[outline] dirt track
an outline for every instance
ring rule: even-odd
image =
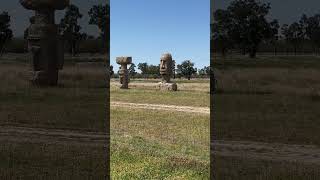
[[[136,103],[118,102],[111,102],[111,107],[123,107],[135,109],[144,109],[155,110],[174,111],[182,112],[197,113],[206,114],[210,114],[210,110],[209,108],[201,107],[180,106],[170,105],[151,104],[140,104]]]
[[[243,141],[225,141],[219,140],[214,143],[215,149],[213,153],[217,155],[229,157],[236,157],[248,159],[282,161],[295,162],[309,164],[315,164],[320,165],[320,147],[304,145],[291,145],[272,143],[247,142]],[[51,129],[7,126],[0,126],[0,143],[3,144],[12,142],[21,143],[35,143],[58,144],[79,145],[102,146],[106,146],[106,141],[107,135],[102,133],[98,133],[82,131]]]
[[[6,142],[29,143],[35,143],[58,144],[79,144],[92,145],[97,146],[106,145],[107,135],[102,133],[98,133],[94,132],[69,130],[54,129],[34,128],[26,127],[4,126],[0,126],[0,142]]]
[[[309,145],[291,145],[276,143],[267,143],[239,141],[219,141],[214,142],[214,150],[213,154],[221,156],[232,157],[239,157],[247,159],[265,160],[276,161],[282,161],[302,163],[309,164],[315,164],[320,165],[320,147]]]

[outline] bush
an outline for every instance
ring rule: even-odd
[[[27,51],[27,41],[23,39],[14,38],[5,45],[5,52],[8,53],[26,53]]]

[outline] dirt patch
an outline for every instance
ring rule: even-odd
[[[4,126],[0,126],[0,142],[17,142],[23,143],[27,142],[31,143],[62,144],[83,144],[96,146],[100,146],[102,145],[107,146],[106,141],[107,143],[107,134],[101,133],[82,131],[54,129],[35,128],[25,127]]]
[[[292,145],[276,143],[266,143],[243,141],[223,141],[222,140],[214,142],[214,152],[211,152],[216,155],[230,157],[239,157],[247,159],[255,159],[277,161],[283,161],[303,163],[310,164],[315,164],[320,165],[320,147],[316,146],[308,145]]]
[[[239,157],[247,159],[267,160],[283,162],[284,161],[320,165],[320,147],[309,145],[292,145],[276,143],[265,143],[245,141],[228,141],[218,140],[214,142],[214,150],[212,153],[215,155],[230,157]],[[95,146],[103,146],[107,147],[107,134],[103,133],[69,130],[37,128],[7,126],[0,126],[0,143],[7,142],[35,143],[58,144],[67,144]]]
[[[181,106],[170,105],[152,104],[141,104],[135,103],[117,102],[112,102],[110,103],[111,107],[122,107],[136,109],[143,109],[169,111],[174,111],[191,113],[210,114],[210,110],[209,108],[199,107]]]

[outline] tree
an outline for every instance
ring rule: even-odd
[[[13,33],[11,29],[10,28],[10,23],[11,19],[8,13],[9,12],[4,12],[0,14],[0,56],[2,56],[6,42],[12,39],[13,35]]]
[[[85,35],[80,33],[81,28],[79,24],[78,26],[78,19],[81,19],[83,15],[80,13],[79,8],[75,5],[72,4],[67,7],[67,9],[65,15],[63,19],[61,19],[60,25],[59,25],[63,35],[64,39],[66,39],[68,43],[68,48],[70,53],[74,56],[77,54],[76,49],[78,43],[84,36]]]
[[[146,63],[139,63],[138,66],[139,71],[140,70],[142,75],[143,75],[147,74],[148,68],[148,64]]]
[[[110,66],[110,76],[113,76],[114,74],[113,66],[111,64]]]
[[[198,71],[199,75],[203,77],[203,76],[208,77],[210,77],[210,66],[204,66],[204,68],[203,68]]]
[[[129,68],[128,70],[129,72],[129,74],[133,79],[137,73],[135,70],[136,66],[134,63],[132,63]]]
[[[270,24],[267,20],[267,16],[271,7],[269,3],[256,2],[256,0],[234,0],[226,10],[217,10],[215,13],[215,20],[219,23],[223,22],[222,25],[216,24],[217,32],[213,35],[222,42],[224,42],[224,39],[230,40],[239,47],[244,55],[245,55],[248,50],[250,58],[255,58],[259,44],[265,40],[270,38],[272,30],[272,28],[277,27],[273,24],[277,21],[273,20]],[[215,28],[213,26],[213,31]],[[224,45],[224,50],[226,45]]]
[[[277,55],[277,43],[280,37],[279,32],[280,25],[279,24],[278,20],[273,20],[269,25],[267,29],[266,28],[264,33],[265,35],[265,40],[268,44],[269,43],[274,46],[274,54]]]
[[[100,37],[102,41],[102,47],[103,45],[104,49],[109,50],[109,48],[107,45],[107,44],[110,40],[110,8],[109,4],[104,5],[100,4],[101,5],[94,5],[90,10],[88,13],[90,17],[89,24],[95,25],[99,28],[100,32]]]
[[[304,35],[302,25],[296,22],[295,22],[290,25],[286,24],[283,25],[281,29],[283,36],[284,34],[285,39],[288,43],[292,44],[294,48],[294,52],[295,56],[297,53],[297,49],[300,45],[303,39],[304,39]]]
[[[314,16],[308,17],[304,14],[303,14],[299,22],[300,25],[304,34],[304,37],[312,42],[315,50],[315,47],[320,48],[320,14],[315,14]]]
[[[213,44],[212,46],[221,51],[222,56],[225,57],[226,54],[228,49],[232,47],[232,41],[230,33],[229,25],[231,24],[231,15],[228,11],[219,9],[221,10],[214,11],[214,22],[215,23],[211,24],[211,32],[212,36],[211,38],[213,42]]]
[[[173,79],[177,78],[176,77],[176,62],[174,59],[172,62],[172,69]]]
[[[195,68],[194,67],[194,63],[193,63],[189,60],[185,60],[187,61],[184,61],[180,64],[182,65],[177,65],[177,67],[178,73],[185,77],[189,80],[190,80],[192,75],[196,73],[197,73],[197,69]]]
[[[160,76],[160,65],[149,65],[147,68],[147,73],[150,77],[150,75],[154,78],[156,78]]]

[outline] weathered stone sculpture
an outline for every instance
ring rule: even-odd
[[[128,89],[129,77],[127,66],[127,65],[132,63],[132,57],[117,57],[116,60],[117,64],[121,65],[120,69],[119,70],[120,81],[121,87],[119,88],[124,89]]]
[[[43,85],[48,85],[53,86],[57,85],[58,79],[58,71],[62,69],[64,60],[63,41],[60,40],[60,36],[58,33],[58,28],[55,22],[55,10],[63,10],[69,4],[69,0],[20,0],[21,5],[27,9],[36,11],[34,17],[30,20],[31,24],[28,29],[28,50],[32,53],[33,57],[32,61],[33,71],[33,75],[31,80],[34,84],[42,86]]]
[[[159,86],[160,90],[166,90],[173,91],[177,91],[177,85],[176,83],[172,83],[170,80],[171,77],[173,72],[172,73],[172,69],[173,63],[172,56],[170,53],[166,53],[164,54],[163,54],[160,60],[160,73],[162,77],[162,82],[159,83]]]

